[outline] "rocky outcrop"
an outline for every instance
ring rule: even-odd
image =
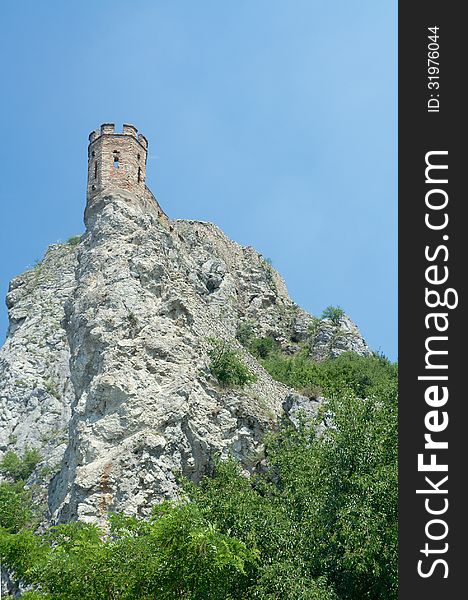
[[[311,334],[312,338],[310,356],[316,360],[323,360],[327,358],[335,358],[345,352],[352,352],[364,356],[369,356],[371,352],[356,326],[347,315],[343,315],[336,323],[327,318],[317,322],[313,326]]]
[[[10,313],[10,332],[0,355],[0,391],[2,428],[1,451],[11,447],[21,450],[27,445],[39,448],[44,458],[40,468],[51,477],[48,493],[50,517],[55,521],[75,519],[94,521],[103,519],[110,510],[145,515],[154,501],[177,496],[177,472],[196,480],[210,469],[214,455],[235,455],[249,471],[262,460],[262,437],[284,412],[293,416],[303,408],[314,411],[315,403],[296,395],[269,376],[256,359],[235,340],[240,325],[250,323],[258,337],[274,337],[286,352],[294,352],[306,341],[317,360],[351,349],[364,355],[370,352],[354,324],[345,316],[337,326],[327,320],[319,322],[291,301],[281,277],[254,248],[238,246],[211,223],[163,220],[123,193],[99,196],[86,208],[86,232],[78,245],[52,246],[39,266],[12,281],[7,301]],[[243,389],[222,388],[210,371],[208,354],[212,338],[232,341],[257,380]]]
[[[68,340],[63,326],[64,304],[75,288],[75,248],[71,245],[54,245],[49,248],[44,259],[32,269],[12,280],[6,299],[10,322],[7,338],[0,352],[0,453],[10,449],[21,452],[27,447],[40,448],[43,459],[35,475],[42,473],[46,483],[58,469],[68,441],[67,429],[74,393],[70,380]]]

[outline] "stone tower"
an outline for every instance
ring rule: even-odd
[[[128,192],[137,197],[143,199],[147,193],[145,183],[148,142],[144,135],[137,133],[137,128],[129,124],[123,124],[123,133],[116,133],[114,124],[102,124],[99,131],[92,131],[89,136],[88,157],[88,174],[87,195],[88,203],[97,194],[119,190]]]
[[[169,229],[174,230],[169,219],[146,184],[146,169],[148,142],[145,136],[138,132],[136,127],[130,124],[124,124],[122,133],[116,133],[114,124],[106,123],[101,125],[100,130],[92,131],[89,136],[88,157],[87,203],[85,214],[85,221],[88,216],[103,207],[101,202],[108,196],[117,195],[129,202],[137,202],[143,211],[153,215]]]

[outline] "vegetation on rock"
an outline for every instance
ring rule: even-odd
[[[363,398],[372,394],[379,395],[385,391],[390,383],[396,379],[397,373],[397,366],[392,364],[384,357],[377,355],[364,357],[349,352],[343,353],[335,359],[330,359],[318,362],[311,360],[308,356],[307,348],[294,356],[286,356],[280,353],[271,353],[261,362],[264,367],[276,380],[280,381],[302,393],[311,387],[320,388],[324,396],[333,396],[341,393],[343,389],[350,389],[359,397]]]
[[[110,516],[110,529],[106,532],[90,524],[74,523],[53,527],[43,533],[34,533],[31,518],[12,524],[5,515],[14,514],[19,498],[5,492],[1,498],[4,508],[0,532],[0,553],[4,564],[32,590],[22,597],[32,600],[71,600],[79,598],[137,600],[171,599],[210,600],[396,600],[397,593],[397,367],[378,355],[366,358],[348,354],[331,361],[312,364],[304,355],[287,358],[274,352],[262,361],[276,374],[298,389],[306,383],[321,384],[329,397],[315,420],[296,427],[286,421],[267,440],[267,469],[247,478],[238,464],[232,460],[217,463],[213,477],[205,477],[199,484],[183,481],[184,500],[156,505],[149,520],[119,515]],[[232,350],[220,344],[213,344],[214,361]]]
[[[36,449],[26,448],[22,457],[10,449],[5,453],[0,463],[0,474],[11,479],[15,482],[20,481],[25,481],[30,476],[41,459],[40,453]]]
[[[80,243],[81,239],[81,235],[74,235],[76,236],[71,236],[67,241],[66,243],[70,246],[76,246]]]
[[[210,365],[211,372],[223,387],[242,387],[248,384],[256,381],[256,377],[241,360],[236,349],[228,342],[223,340],[213,339],[210,340],[211,348],[208,353],[211,360]]]
[[[321,317],[323,319],[329,319],[336,326],[338,326],[342,317],[343,317],[345,313],[343,309],[339,306],[327,306],[323,311]]]

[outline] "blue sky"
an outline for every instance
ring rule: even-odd
[[[215,221],[232,239],[261,251],[282,274],[293,299],[316,316],[329,304],[342,306],[359,327],[371,346],[395,360],[397,351],[397,64],[397,1],[353,0],[241,0],[221,2],[214,0],[96,0],[36,2],[21,0],[1,4],[0,18],[3,25],[0,48],[3,91],[0,98],[2,126],[0,197],[2,221],[0,256],[0,296],[5,296],[9,280],[41,257],[48,245],[83,231],[88,133],[103,122],[134,123],[150,142],[146,181],[170,217]],[[4,304],[0,310],[0,339],[7,329],[7,313]]]

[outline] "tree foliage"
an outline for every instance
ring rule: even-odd
[[[325,431],[315,423],[302,425],[298,430],[286,423],[268,443],[269,470],[267,474],[248,480],[235,473],[231,464],[219,464],[215,478],[204,480],[200,486],[191,486],[191,496],[216,522],[228,528],[237,538],[258,548],[261,560],[255,571],[254,581],[244,598],[309,598],[351,600],[390,600],[396,598],[397,588],[397,423],[396,386],[393,381],[381,397],[358,398],[350,392],[326,402],[320,419],[326,418],[330,425]]]
[[[220,532],[216,526],[208,521],[196,505],[189,503],[173,504],[165,503],[156,507],[151,518],[147,521],[121,516],[110,517],[110,532],[106,535],[97,526],[83,523],[71,523],[54,527],[40,537],[26,530],[14,535],[4,531],[0,533],[0,547],[3,560],[18,578],[35,589],[36,597],[52,600],[72,600],[86,598],[97,600],[121,599],[126,600],[167,600],[177,598],[195,600],[227,600],[239,579],[245,578],[245,565],[257,561],[257,553],[229,534]]]
[[[0,482],[0,527],[9,532],[15,533],[26,527],[35,523],[36,510],[33,504],[31,490],[25,488],[23,482]]]
[[[36,449],[26,449],[22,457],[12,451],[7,451],[0,462],[0,474],[6,479],[0,483],[0,529],[12,533],[16,533],[27,527],[33,527],[36,523],[40,507],[33,505],[32,490],[25,486],[25,482],[34,470],[41,458]]]
[[[341,319],[345,313],[342,307],[338,306],[334,306],[330,305],[323,310],[321,317],[323,319],[329,319],[337,327],[340,323]]]

